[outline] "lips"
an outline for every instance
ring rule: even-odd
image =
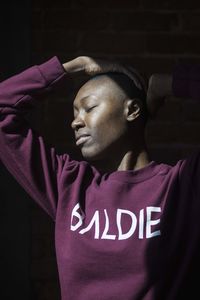
[[[76,139],[76,145],[79,146],[82,144],[84,144],[90,137],[90,135],[86,134],[82,134],[84,135],[77,136]]]

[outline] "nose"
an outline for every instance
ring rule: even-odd
[[[83,119],[79,116],[78,116],[76,117],[75,117],[71,124],[71,126],[74,131],[80,129],[78,128],[84,127],[84,123]]]

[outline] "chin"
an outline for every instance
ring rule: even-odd
[[[92,154],[87,154],[83,153],[85,154],[82,153],[82,157],[85,158],[83,159],[89,162],[91,161],[92,162],[96,161],[100,159],[99,156]]]
[[[82,156],[86,161],[90,161],[92,162],[102,160],[104,159],[104,152],[98,151],[88,151],[83,149],[81,150]]]

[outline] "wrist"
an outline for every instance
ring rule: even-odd
[[[163,89],[164,96],[168,96],[172,95],[173,91],[172,90],[172,75],[170,74],[163,74],[161,78],[161,86]]]
[[[82,57],[78,57],[74,59],[67,62],[63,64],[62,63],[64,70],[65,68],[65,72],[69,73],[73,73],[83,71],[84,69],[84,61]]]
[[[153,74],[150,78],[149,82],[149,86],[148,88],[151,94],[154,95],[155,98],[163,98],[172,95],[172,75],[170,74],[161,74],[157,73],[159,74]]]

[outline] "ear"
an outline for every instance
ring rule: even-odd
[[[129,122],[134,120],[140,116],[141,112],[142,105],[142,101],[140,99],[136,98],[132,99],[129,99],[127,100],[125,105],[126,105],[125,111],[126,115],[127,122],[128,120]]]

